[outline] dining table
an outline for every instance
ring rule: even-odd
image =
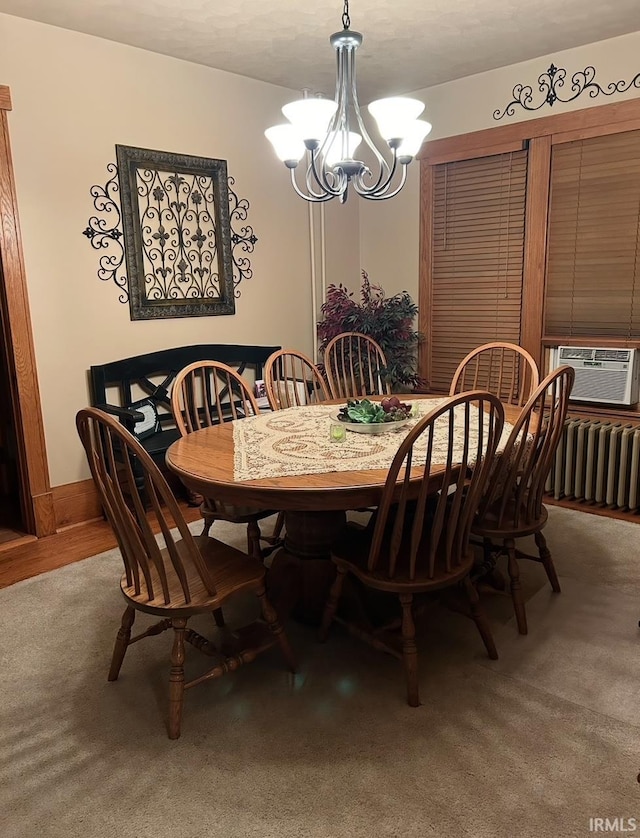
[[[337,414],[345,399],[267,412],[197,430],[174,442],[166,453],[166,466],[192,491],[225,503],[262,510],[283,511],[285,517],[284,542],[273,558],[266,577],[269,593],[280,613],[292,610],[296,619],[313,624],[318,624],[335,571],[330,558],[332,545],[345,529],[347,511],[375,508],[379,504],[391,461],[408,429],[448,397],[401,395],[401,400],[412,403],[412,417],[384,434],[351,433],[348,424],[340,440],[334,439],[330,429],[338,423]],[[522,408],[504,404],[506,421],[501,443],[503,445]],[[432,466],[430,491],[437,492],[441,487],[443,470]],[[410,490],[417,497],[424,472],[415,468],[415,477],[410,477]],[[443,426],[442,446],[447,444],[447,429]]]

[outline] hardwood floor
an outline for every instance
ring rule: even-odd
[[[0,588],[5,588],[17,582],[61,567],[108,550],[116,546],[116,541],[110,526],[103,520],[97,520],[68,528],[53,535],[39,539],[29,536],[3,543],[0,552]],[[199,509],[180,503],[186,522],[190,522],[200,518]]]

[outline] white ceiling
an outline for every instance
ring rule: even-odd
[[[407,92],[553,52],[640,30],[640,0],[416,0],[351,0],[351,27],[364,34],[364,42],[358,53],[358,88],[363,104],[379,96]],[[78,31],[296,89],[307,88],[333,95],[335,64],[328,36],[341,28],[342,0],[185,0],[0,0],[0,11]]]

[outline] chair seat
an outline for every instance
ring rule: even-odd
[[[466,554],[461,563],[451,570],[446,570],[444,552],[440,549],[436,559],[433,577],[418,574],[411,580],[408,566],[403,566],[403,557],[408,555],[408,551],[401,548],[398,567],[393,578],[388,577],[384,572],[369,571],[367,567],[373,528],[362,528],[348,525],[342,538],[332,546],[332,560],[337,564],[344,566],[366,585],[379,590],[400,593],[418,593],[436,590],[453,585],[465,578],[469,573],[474,562],[473,549],[469,546]],[[387,538],[381,546],[379,567],[388,567],[389,544]]]
[[[227,503],[213,499],[206,498],[201,506],[201,513],[203,517],[215,517],[216,519],[225,520],[234,523],[247,523],[265,518],[270,516],[276,514],[277,510],[267,510],[257,509],[252,507]]]
[[[164,456],[168,447],[180,438],[180,431],[176,428],[169,428],[152,435],[141,441],[142,447],[153,457],[162,457],[162,462],[164,462]]]
[[[121,589],[124,597],[141,610],[154,614],[169,614],[176,617],[215,610],[220,607],[229,596],[245,588],[255,588],[265,572],[264,566],[245,553],[208,536],[194,536],[194,540],[206,565],[216,592],[213,596],[207,590],[197,570],[184,547],[184,540],[176,541],[176,546],[185,569],[191,600],[187,602],[178,579],[174,571],[166,548],[161,550],[167,572],[167,580],[170,592],[170,604],[166,605],[159,576],[154,566],[150,571],[154,597],[148,600],[145,581],[142,576],[140,582],[141,592],[136,595],[134,587],[127,584],[126,573],[121,580]]]
[[[500,522],[499,515],[501,501],[498,501],[483,514],[482,520],[473,524],[472,533],[478,536],[489,538],[515,538],[525,537],[540,531],[546,524],[548,517],[547,509],[543,506],[540,517],[533,520],[525,520],[525,515],[523,511],[520,516],[521,523],[516,523],[518,518],[515,500],[511,500],[506,506]]]

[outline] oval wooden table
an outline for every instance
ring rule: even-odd
[[[275,555],[268,577],[270,592],[281,614],[295,600],[295,616],[305,622],[315,623],[319,621],[334,571],[333,564],[329,561],[331,546],[345,526],[347,510],[378,506],[387,475],[387,469],[332,471],[324,473],[238,481],[234,477],[234,440],[232,423],[226,423],[194,432],[172,444],[166,455],[167,466],[191,491],[229,503],[261,509],[285,511],[285,546]],[[521,409],[505,406],[505,418],[512,423]],[[432,477],[434,493],[440,488],[439,473],[434,470]],[[414,482],[416,497],[420,486],[420,477],[417,472]],[[426,415],[430,407],[421,405],[421,415]],[[335,443],[336,457],[340,451],[340,443]],[[334,404],[344,404],[344,400],[337,400]],[[405,401],[413,397],[401,396]]]

